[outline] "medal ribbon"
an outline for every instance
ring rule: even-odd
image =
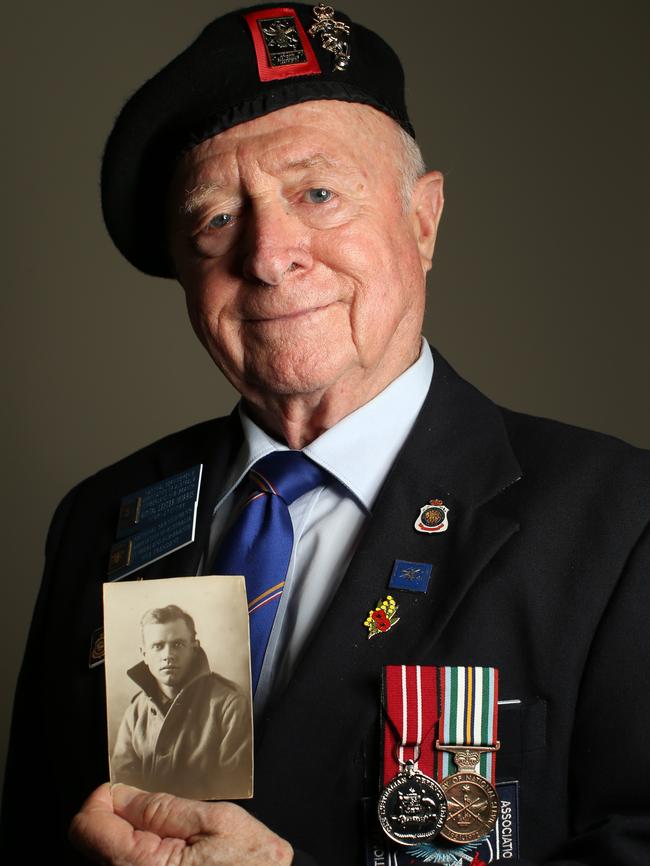
[[[432,666],[408,665],[389,665],[384,668],[383,691],[384,720],[383,731],[383,785],[388,784],[400,771],[402,764],[410,760],[426,775],[433,777],[435,757],[433,748],[435,730],[439,715],[437,668]]]
[[[493,746],[497,743],[498,700],[498,669],[491,667],[458,667],[445,666],[439,668],[440,722],[438,739],[442,745]],[[457,772],[452,753],[440,750],[437,754],[435,778],[439,780]],[[482,753],[476,771],[495,785],[495,752]]]

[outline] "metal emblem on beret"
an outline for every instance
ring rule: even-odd
[[[321,3],[313,8],[313,13],[316,20],[309,30],[310,36],[319,36],[321,40],[321,46],[335,55],[334,69],[338,71],[344,71],[350,63],[350,47],[346,37],[350,32],[350,26],[344,22],[334,20],[334,11],[333,7]]]
[[[448,518],[449,508],[439,499],[433,499],[426,505],[422,507],[414,525],[416,530],[425,533],[445,532],[448,527]]]
[[[411,845],[434,838],[440,831],[447,815],[447,803],[441,786],[434,780],[417,770],[412,761],[407,761],[399,772],[381,792],[378,803],[378,816],[381,827],[389,838],[401,845]]]
[[[276,18],[258,20],[258,24],[264,40],[270,65],[275,66],[282,66],[303,63],[307,60],[300,38],[295,26],[294,19],[290,17]]]

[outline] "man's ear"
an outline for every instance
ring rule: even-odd
[[[411,216],[424,274],[432,267],[431,266],[437,232],[444,204],[443,185],[443,174],[438,171],[431,171],[419,178],[414,188],[411,205]]]

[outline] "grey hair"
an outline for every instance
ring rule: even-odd
[[[417,180],[426,173],[426,165],[420,149],[415,139],[400,126],[396,125],[396,129],[400,144],[398,158],[399,184],[403,207],[405,214],[410,210],[411,199]]]

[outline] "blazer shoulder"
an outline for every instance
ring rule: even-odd
[[[179,472],[201,461],[200,456],[218,446],[220,442],[230,441],[238,428],[238,421],[235,415],[231,415],[205,421],[165,436],[141,448],[113,463],[99,470],[79,483],[68,495],[83,494],[89,489],[110,485],[117,480],[132,479],[133,489],[138,489],[138,478],[147,476],[149,468],[164,465],[169,468],[168,474],[172,474],[175,466]],[[129,489],[124,488],[123,494],[129,493]]]
[[[524,478],[551,487],[558,486],[561,482],[574,488],[577,493],[592,492],[600,497],[604,504],[612,498],[623,498],[642,509],[650,516],[650,451],[630,444],[614,436],[578,427],[550,419],[523,414],[509,409],[501,408],[503,420],[514,452],[522,467]]]

